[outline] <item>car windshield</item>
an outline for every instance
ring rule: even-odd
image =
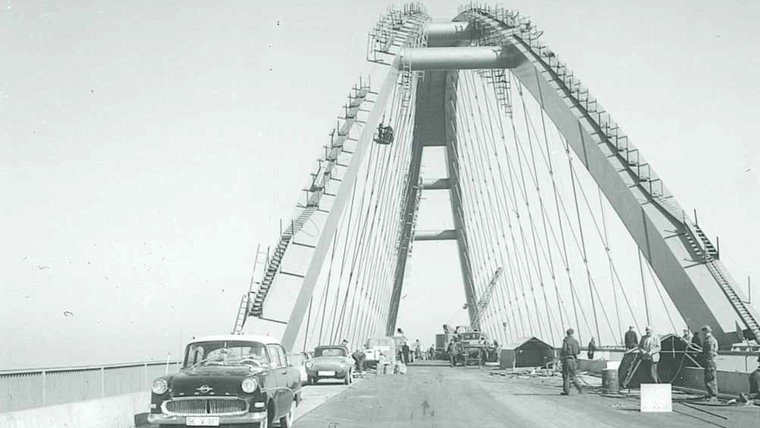
[[[461,337],[463,340],[476,340],[480,339],[481,335],[480,333],[463,333],[462,332]]]
[[[393,346],[394,342],[392,338],[375,338],[373,339],[369,339],[367,343],[368,348],[369,347],[379,347],[384,346],[386,347]]]
[[[347,356],[346,350],[342,348],[337,347],[335,348],[317,348],[315,351],[315,356],[318,357],[322,356],[324,357],[343,356]]]
[[[198,342],[188,345],[185,355],[185,361],[183,367],[188,368],[198,366],[224,366],[247,365],[260,365],[263,363],[268,363],[268,358],[265,345],[257,342],[243,341],[208,341],[206,342]]]

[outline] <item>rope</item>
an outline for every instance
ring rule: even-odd
[[[328,275],[325,290],[322,296],[322,300],[324,304],[322,311],[322,316],[320,324],[318,343],[322,343],[322,339],[324,326],[324,322],[326,313],[327,301],[326,296],[329,296],[330,285],[332,274],[333,263],[338,240],[339,232],[334,236],[328,271]],[[353,204],[353,194],[352,196],[351,204]]]
[[[647,296],[642,263],[641,251],[637,250],[639,266],[640,270],[641,277],[641,281],[643,293],[645,305],[647,325],[651,325],[651,321],[648,301]]]
[[[528,146],[530,150],[531,166],[529,166],[530,170],[533,174],[533,179],[537,196],[539,200],[539,204],[543,207],[543,200],[541,196],[540,187],[538,180],[538,174],[533,147],[533,142],[531,138],[531,130],[528,112],[525,104],[525,100],[523,95],[522,86],[518,85],[518,93],[520,97],[526,131],[528,138]],[[538,248],[539,246],[536,237],[535,230],[536,228],[532,217],[529,210],[529,219],[531,228],[534,247],[536,250],[536,258],[538,258]],[[548,302],[542,278],[541,285],[544,295],[544,300]],[[551,327],[551,318],[548,312],[548,304],[547,307],[547,317],[550,323],[550,331],[554,333]],[[556,334],[552,334],[552,337],[561,337],[561,331]],[[539,275],[542,277],[542,273],[540,269],[540,264],[538,264],[539,268]],[[545,227],[545,216],[541,215],[544,222],[544,229]]]
[[[515,306],[517,307],[518,315],[517,319],[519,323],[522,334],[519,335],[525,335],[526,331],[524,326],[523,321],[522,311],[519,305],[516,293],[515,294]],[[517,264],[517,269],[514,268],[513,264],[510,260],[510,274],[511,276],[514,272],[516,270],[518,275],[520,278],[518,282],[522,283],[522,278],[519,266],[519,261]],[[469,115],[461,115],[465,118],[462,120],[467,120]],[[513,243],[515,242],[513,233],[511,235]],[[462,108],[466,108],[469,106],[465,103]],[[526,305],[526,314],[529,312]],[[510,325],[516,324],[513,321]],[[510,234],[511,232],[511,223],[510,225]],[[514,309],[513,311],[513,319],[514,317]],[[513,285],[515,282],[513,278]],[[465,125],[469,127],[467,123]],[[515,325],[515,329],[518,327]]]
[[[630,307],[630,303],[624,289],[623,289],[613,261],[610,255],[608,241],[606,238],[606,223],[603,218],[603,223],[605,231],[604,234],[600,228],[597,220],[594,214],[595,210],[591,205],[582,184],[577,177],[577,173],[573,167],[570,172],[575,175],[575,179],[577,183],[585,204],[588,209],[596,231],[600,241],[604,246],[604,248],[608,262],[608,264],[611,269],[611,276],[617,277],[619,285],[631,313],[633,316],[633,312]],[[554,176],[551,167],[551,158],[548,154],[548,139],[546,136],[545,121],[544,116],[545,112],[542,112],[541,116],[542,124],[542,128],[544,131],[544,141],[547,152],[545,156],[542,150],[541,153],[545,163],[550,170],[550,175]],[[613,332],[613,336],[618,336],[614,332],[614,330],[605,309],[603,304],[601,308],[606,321],[611,332]],[[591,297],[595,293],[600,300],[599,291],[592,278],[591,281]],[[536,134],[535,127],[530,120],[529,116],[530,128]],[[614,277],[612,283],[613,291],[616,297],[616,293]],[[561,195],[557,194],[558,198],[564,209],[564,204],[562,201]],[[577,239],[573,232],[573,238],[578,246]],[[540,93],[537,101],[541,103],[541,96]],[[585,257],[585,263],[587,266],[588,257]],[[619,305],[616,304],[616,308],[619,314]],[[603,211],[603,206],[600,200],[600,207]],[[570,223],[569,217],[565,211],[565,214]],[[580,245],[578,250],[582,250]],[[589,269],[586,273],[590,273]]]
[[[371,308],[378,309],[372,312],[377,315],[379,309],[377,305],[377,296],[380,290],[385,290],[392,280],[388,281],[392,265],[389,261],[390,251],[393,247],[387,244],[397,233],[400,221],[393,221],[394,217],[390,215],[394,207],[398,205],[398,200],[402,191],[405,180],[399,178],[398,174],[385,174],[387,179],[382,183],[386,193],[381,192],[381,196],[376,200],[373,224],[377,218],[382,225],[380,233],[381,239],[376,239],[374,248],[370,249],[371,254],[379,254],[383,257],[371,257],[371,265],[369,269],[369,280],[363,282],[364,285],[360,291],[360,296],[364,291],[364,298],[368,304],[361,307],[365,312]],[[360,322],[354,332],[349,334],[353,337],[365,335],[370,328],[370,317],[357,313]],[[404,152],[402,165],[408,165],[409,151],[400,149],[404,145],[396,143],[393,153],[393,164],[397,166],[398,152]],[[409,121],[410,115],[406,114],[399,126],[397,134],[403,135],[402,130],[406,130],[406,125]],[[388,228],[388,233],[383,234],[389,224],[394,225]],[[389,198],[393,198],[389,204],[384,201]],[[388,183],[393,181],[396,177],[394,186]],[[379,214],[378,207],[383,207]],[[411,139],[404,139],[401,141],[411,141]],[[369,235],[374,235],[371,229]],[[381,251],[384,247],[385,251]]]
[[[675,333],[677,332],[677,328],[675,324],[659,286],[659,281],[656,280],[652,270],[651,266],[647,261],[647,269],[650,275],[653,285],[659,296],[664,309],[673,329],[672,331]]]
[[[558,217],[560,225],[560,230],[562,233],[562,252],[563,258],[562,258],[568,278],[568,282],[570,287],[572,304],[573,304],[573,310],[576,320],[576,324],[580,327],[578,320],[579,302],[572,278],[566,246],[564,240],[564,230],[561,219],[558,213]],[[549,175],[552,179],[555,201],[559,198],[553,172]],[[581,305],[580,311],[586,324],[585,313]],[[521,146],[517,145],[518,152]],[[511,74],[510,76],[510,82],[512,81]],[[515,138],[519,138],[517,134]],[[555,244],[556,242],[556,236],[555,238]]]
[[[488,229],[482,232],[486,235],[482,238],[484,243],[489,237],[492,239],[497,236],[497,228],[493,219],[502,217],[498,215],[487,215],[484,211],[479,211],[486,219],[486,225]],[[491,281],[491,276],[499,266],[493,246],[490,246],[490,250],[487,254],[489,265],[487,271],[489,274],[485,279],[485,283],[483,292],[485,292],[485,288]],[[484,144],[476,131],[476,142],[475,147],[480,150],[474,153],[478,158],[478,165],[482,165],[487,164],[490,173],[493,178],[493,171],[489,157],[484,157],[481,150]],[[484,205],[490,205],[491,211],[493,211],[493,202],[494,198],[491,194],[490,188],[486,185],[486,191],[485,195],[488,200],[484,199]],[[484,129],[483,116],[478,103],[478,112],[481,119],[481,127],[474,126],[475,129]],[[486,310],[490,309],[491,314],[498,312],[492,304]],[[484,184],[488,183],[483,173],[482,178],[478,177],[478,181],[482,181]],[[479,193],[483,198],[483,186],[479,186]],[[477,92],[474,96],[476,103],[478,102]],[[499,246],[500,255],[503,260],[501,249]],[[488,313],[482,315],[484,320]],[[474,170],[477,171],[481,170],[479,167]],[[474,119],[471,111],[471,117]],[[494,260],[491,259],[492,255]]]
[[[616,311],[616,317],[618,332],[623,331],[620,319],[620,313],[616,288],[614,282],[614,269],[612,261],[609,255],[610,248],[605,217],[605,207],[603,203],[601,190],[597,188],[604,235],[604,241],[605,249],[608,254],[608,264],[610,272],[610,282],[612,285],[614,304]],[[618,335],[613,335],[616,344],[621,344],[619,333]]]
[[[388,214],[397,204],[401,185],[403,180],[396,179],[395,187],[391,185],[398,174],[381,174],[380,190],[377,194],[372,211],[370,226],[363,235],[362,242],[367,244],[363,246],[359,263],[362,266],[366,265],[365,260],[369,260],[369,265],[366,269],[360,268],[354,268],[357,272],[347,318],[341,313],[341,326],[339,330],[341,335],[346,334],[353,339],[366,333],[368,320],[365,312],[377,303],[374,296],[382,287],[382,283],[388,284],[389,266],[386,250],[385,264],[382,257],[370,257],[369,254],[379,254],[382,247],[389,248],[386,244],[393,235],[392,228],[387,227],[388,223],[392,222],[394,218]],[[399,148],[404,146],[400,144],[394,144],[384,163],[383,172],[390,171],[389,165],[399,165],[399,153],[404,151]],[[397,126],[400,132],[409,121],[409,115],[402,115],[402,109],[395,109]],[[343,323],[345,319],[351,320],[347,328]],[[383,264],[386,268],[384,272],[379,272]],[[358,305],[359,301],[364,301],[365,305]],[[375,192],[373,187],[373,191],[370,196],[370,200]],[[378,235],[379,239],[369,239]],[[370,207],[365,218],[369,217]],[[375,233],[376,229],[380,229],[380,233]],[[391,203],[386,203],[392,198]],[[366,276],[367,280],[361,281]],[[408,156],[403,157],[408,160]],[[361,282],[361,286],[356,285]]]

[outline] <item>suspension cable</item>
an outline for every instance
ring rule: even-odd
[[[637,248],[638,259],[641,277],[641,281],[644,299],[647,323],[648,326],[651,326],[651,321],[650,314],[649,305],[647,297],[645,280],[644,279],[644,275],[642,261],[641,250]]]

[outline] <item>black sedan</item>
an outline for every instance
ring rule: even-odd
[[[274,421],[279,421],[281,427],[292,427],[293,413],[301,398],[301,384],[298,370],[289,366],[286,354],[282,346],[272,337],[241,335],[224,335],[195,339],[186,347],[183,367],[179,372],[156,379],[152,386],[151,411],[148,418],[150,424],[161,426],[239,426],[269,428]]]

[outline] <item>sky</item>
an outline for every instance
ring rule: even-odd
[[[13,1],[0,2],[0,246],[0,359],[0,369],[126,362],[176,357],[182,343],[194,336],[230,330],[240,296],[247,288],[256,245],[274,244],[280,219],[286,220],[352,85],[370,68],[365,59],[367,33],[390,2],[356,1],[201,2]],[[720,235],[721,257],[738,282],[760,277],[753,243],[760,233],[754,214],[760,210],[760,159],[756,149],[760,90],[754,71],[760,68],[755,24],[760,17],[760,5],[750,1],[597,1],[557,2],[533,0],[504,3],[528,16],[544,31],[543,40],[575,71],[641,150],[685,209],[697,209],[700,226],[711,236]],[[465,321],[461,284],[440,265],[454,265],[455,248],[447,248],[451,262],[427,256],[421,244],[416,246],[411,282],[399,316],[409,335],[429,343],[444,322]],[[458,2],[435,1],[425,3],[434,19],[447,20],[455,16]],[[460,299],[431,299],[423,281],[462,295]]]

